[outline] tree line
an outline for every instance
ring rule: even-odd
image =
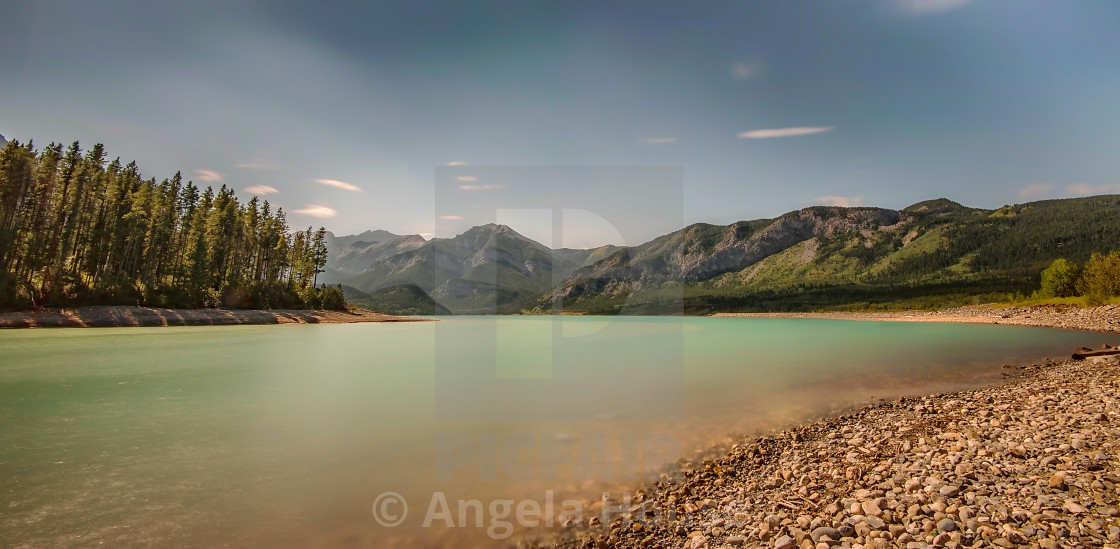
[[[347,305],[339,287],[315,287],[326,261],[325,228],[290,231],[283,210],[255,197],[242,204],[231,188],[200,188],[177,173],[167,180],[144,179],[134,161],[123,166],[119,158],[109,161],[101,143],[84,152],[76,141],[65,149],[55,142],[40,150],[12,139],[0,152],[0,308],[118,304],[173,307],[296,308],[343,308]]]

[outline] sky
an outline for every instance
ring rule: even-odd
[[[323,226],[339,235],[379,228],[401,234],[453,236],[475,223],[513,219],[515,229],[540,239],[552,235],[553,219],[581,209],[562,245],[635,244],[692,222],[725,223],[770,217],[813,204],[901,207],[937,196],[988,209],[1031,200],[1120,192],[1120,3],[1109,1],[992,0],[572,1],[166,2],[5,0],[0,8],[0,133],[11,139],[106,145],[109,155],[137,161],[144,176],[163,179],[178,171],[199,184],[230,185],[242,198],[257,194],[284,208],[293,227]],[[586,181],[572,167],[605,168]],[[640,182],[650,168],[658,174],[644,191]],[[603,177],[613,173],[628,181],[616,185]]]

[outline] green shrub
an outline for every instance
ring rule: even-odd
[[[1064,258],[1060,258],[1053,261],[1048,268],[1041,273],[1041,297],[1071,297],[1077,295],[1078,266]]]
[[[1107,302],[1110,297],[1120,296],[1120,251],[1115,251],[1107,255],[1094,252],[1084,266],[1078,287],[1090,305],[1097,305]]]
[[[323,286],[319,291],[319,307],[328,310],[347,310],[347,302],[344,296],[341,285],[335,286]]]

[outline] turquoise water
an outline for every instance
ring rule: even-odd
[[[19,330],[0,331],[0,537],[10,546],[367,546],[443,544],[481,533],[420,525],[432,493],[443,492],[448,499],[543,498],[546,491],[587,498],[605,486],[635,486],[670,462],[739,433],[755,433],[872,399],[970,386],[999,380],[1002,365],[1067,356],[1074,346],[1120,343],[1118,336],[1036,328],[932,323],[726,318],[455,317],[435,323]],[[400,526],[388,529],[375,520],[370,510],[377,495],[389,490],[403,494],[411,512]]]

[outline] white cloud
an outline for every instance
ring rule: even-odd
[[[826,127],[797,127],[774,129],[763,129],[737,133],[738,138],[758,139],[775,138],[809,135],[828,132],[834,130],[834,126]]]
[[[466,182],[468,183],[473,182],[477,182],[478,178],[473,176],[467,175],[457,176],[456,175],[455,180],[462,182]]]
[[[967,4],[973,0],[891,0],[896,9],[909,14],[916,15],[924,15],[944,12],[958,8]]]
[[[501,189],[505,185],[495,184],[475,185],[466,184],[458,186],[460,190],[471,191],[484,191],[488,190]]]
[[[440,218],[438,219],[449,220],[461,220],[463,216],[455,215],[443,215],[438,217]]]
[[[734,79],[742,81],[748,81],[758,77],[765,71],[766,65],[760,60],[746,60],[732,63],[729,69],[731,75]]]
[[[1080,183],[1069,186],[1066,190],[1066,196],[1086,196],[1106,194],[1120,193],[1120,184],[1112,184],[1092,185],[1085,183]]]
[[[274,194],[279,192],[276,188],[266,185],[257,185],[253,186],[247,187],[243,190],[253,195],[262,196],[270,194]]]
[[[1019,190],[1018,194],[1019,200],[1026,200],[1046,195],[1052,191],[1054,187],[1052,184],[1046,183],[1037,183],[1026,186]]]
[[[362,192],[361,188],[346,182],[330,179],[315,179],[314,182],[320,184],[345,190],[353,192]]]
[[[204,182],[220,182],[224,180],[224,175],[216,171],[201,169],[195,171],[199,179]]]
[[[817,197],[813,200],[825,206],[856,207],[861,206],[864,202],[864,197],[862,196],[847,197],[841,196],[824,196],[820,197]]]
[[[255,157],[247,161],[234,164],[235,167],[245,169],[268,170],[275,170],[280,169],[280,166],[269,158],[261,157]]]
[[[337,216],[337,211],[330,207],[318,205],[308,205],[293,212],[294,213],[311,217],[320,218],[332,218]]]
[[[673,143],[677,141],[677,137],[652,137],[650,138],[645,138],[637,140],[641,143],[650,144],[666,144]]]
[[[467,162],[463,161],[453,161],[445,163],[448,166],[463,166],[467,165]]]

